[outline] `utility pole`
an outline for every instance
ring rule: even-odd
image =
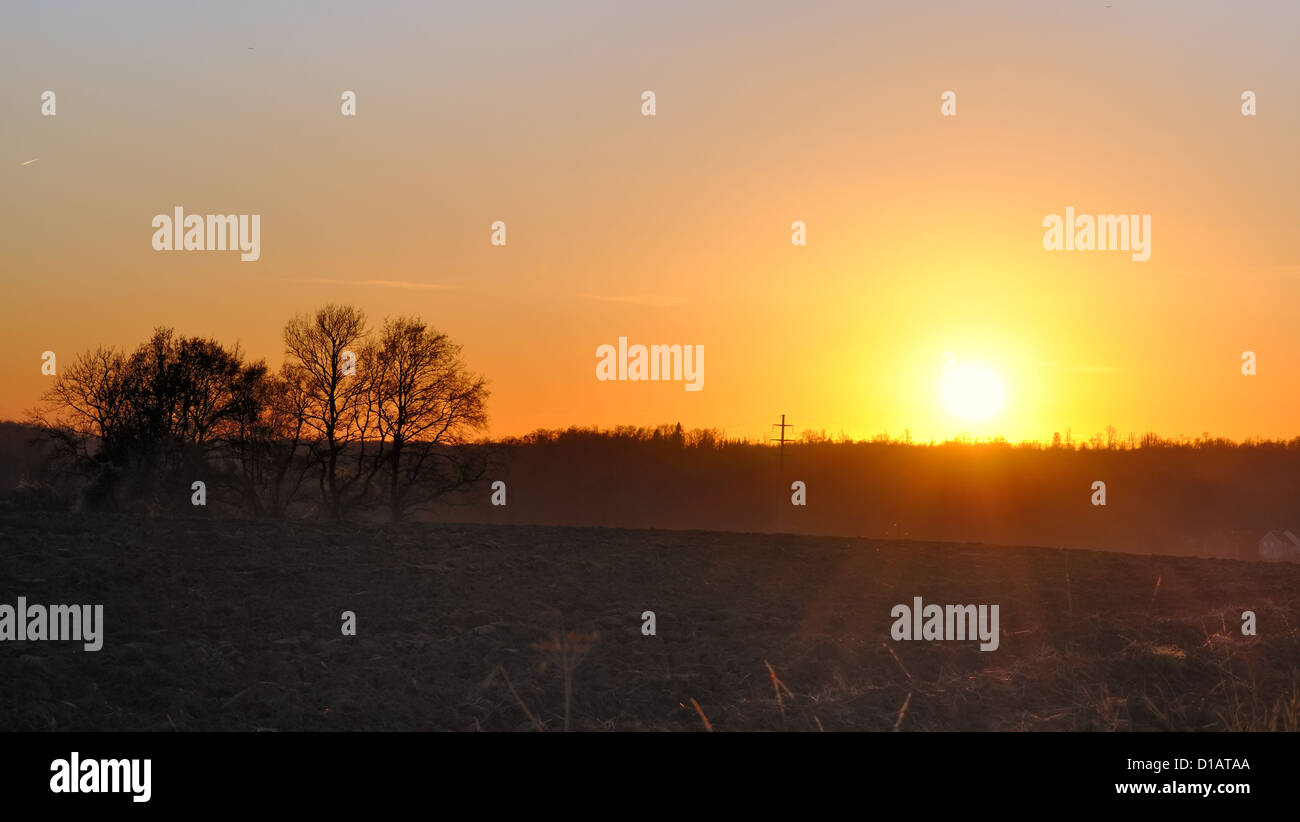
[[[783,476],[785,454],[784,449],[786,442],[791,441],[786,439],[785,434],[785,429],[794,427],[793,424],[785,424],[786,415],[782,414],[780,424],[773,423],[773,427],[778,427],[780,430],[780,438],[768,438],[773,441],[779,441],[780,445],[780,463]]]

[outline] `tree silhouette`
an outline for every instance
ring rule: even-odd
[[[222,446],[237,413],[241,382],[255,379],[261,364],[245,365],[238,348],[228,349],[212,339],[177,337],[171,328],[160,328],[129,356],[104,346],[79,357],[42,399],[43,408],[34,414],[34,420],[67,461],[71,471],[91,478],[90,500],[94,507],[119,507],[123,494],[156,505],[180,505],[188,496],[189,481],[201,473],[210,455]]]
[[[467,437],[486,426],[485,402],[488,394],[484,378],[467,372],[460,356],[461,347],[417,318],[410,317],[387,321],[374,343],[367,348],[363,364],[368,371],[369,398],[381,451],[375,460],[386,472],[386,494],[392,521],[400,521],[407,510],[430,501],[470,481],[481,478],[485,465],[480,453],[468,448]]]
[[[304,425],[316,435],[311,452],[319,467],[319,485],[325,507],[333,519],[342,519],[352,501],[350,495],[365,476],[361,469],[345,474],[343,459],[349,446],[356,443],[363,461],[365,448],[367,385],[354,373],[345,373],[345,352],[359,358],[366,331],[364,313],[354,307],[328,304],[309,317],[298,315],[286,324],[283,334],[289,367],[302,378]]]

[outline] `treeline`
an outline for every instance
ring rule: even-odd
[[[916,441],[906,432],[900,437],[891,437],[887,432],[858,440],[843,434],[829,436],[825,430],[805,430],[798,437],[787,440],[790,445],[840,445],[883,444],[934,447],[947,446],[1004,447],[1033,450],[1131,450],[1161,448],[1170,449],[1233,449],[1300,450],[1300,436],[1287,440],[1258,438],[1240,441],[1204,434],[1198,437],[1163,437],[1153,432],[1120,436],[1114,427],[1096,433],[1085,439],[1074,438],[1068,428],[1064,437],[1057,431],[1049,444],[1031,440],[1014,442],[1000,436],[977,438],[959,436],[948,440],[923,442]],[[499,442],[506,445],[529,445],[553,442],[606,441],[629,441],[675,445],[690,448],[719,448],[729,446],[771,444],[772,439],[756,440],[745,437],[729,437],[721,428],[685,429],[678,423],[653,426],[618,426],[611,428],[572,426],[562,429],[540,429],[525,435],[507,438]]]
[[[103,346],[83,354],[60,373],[31,418],[48,461],[48,491],[66,502],[92,510],[161,512],[189,509],[197,499],[226,510],[239,509],[256,516],[285,516],[296,506],[337,519],[377,509],[396,521],[447,493],[483,478],[490,452],[470,440],[486,427],[486,382],[466,370],[458,344],[416,317],[390,319],[372,333],[362,311],[350,306],[328,305],[311,315],[294,317],[284,326],[285,362],[274,372],[264,360],[247,361],[239,347],[204,338],[180,336],[164,327],[130,353]]]
[[[719,448],[729,444],[743,444],[745,440],[727,438],[722,430],[714,428],[685,430],[680,423],[651,427],[624,425],[608,429],[574,426],[564,429],[539,429],[527,435],[505,438],[499,442],[504,446],[536,445],[547,443],[574,443],[586,441],[619,441],[639,443],[657,443],[669,447],[702,448]]]
[[[881,437],[859,442],[813,437],[779,446],[724,438],[719,432],[668,427],[540,431],[503,442],[507,460],[508,506],[492,506],[486,492],[465,496],[466,508],[433,511],[435,518],[505,523],[747,531],[775,531],[880,538],[1038,545],[1148,553],[1253,558],[1259,538],[1270,530],[1290,528],[1300,534],[1300,439],[1239,443],[1208,438],[1183,443],[1152,436],[1098,444],[1064,440],[1060,444],[954,441],[929,446]],[[796,480],[806,486],[806,505],[791,504]],[[1093,505],[1095,481],[1106,483],[1106,505]]]

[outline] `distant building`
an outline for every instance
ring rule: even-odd
[[[1273,530],[1259,540],[1259,559],[1273,561],[1287,561],[1300,562],[1300,538],[1290,530],[1280,531]]]

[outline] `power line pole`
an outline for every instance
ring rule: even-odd
[[[788,441],[785,436],[785,429],[790,428],[794,428],[792,424],[786,424],[786,415],[782,414],[780,424],[773,423],[773,427],[778,427],[780,430],[780,438],[768,438],[773,441],[779,441],[780,445],[780,463],[782,474],[784,469],[784,456],[785,458],[784,446]]]

